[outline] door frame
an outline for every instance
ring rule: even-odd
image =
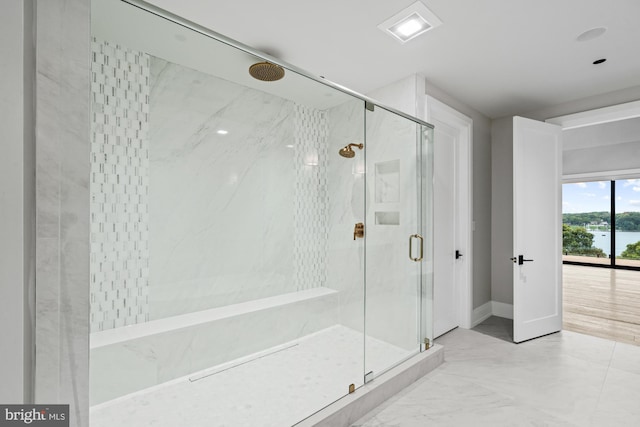
[[[456,199],[457,212],[455,223],[457,245],[462,252],[467,262],[463,264],[459,278],[454,285],[457,286],[456,293],[459,297],[457,315],[459,327],[468,329],[472,328],[473,302],[473,231],[474,227],[473,220],[473,164],[472,160],[473,146],[473,120],[446,104],[431,96],[426,95],[426,105],[427,121],[437,127],[437,122],[440,121],[460,130],[461,139],[456,150],[455,158],[455,174],[457,194]],[[434,306],[436,302],[436,297],[434,293]],[[433,246],[435,252],[438,246]]]

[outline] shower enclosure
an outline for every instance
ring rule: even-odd
[[[427,348],[431,338],[432,240],[432,127],[323,80],[309,76],[286,64],[266,70],[285,75],[274,81],[257,80],[248,73],[252,64],[278,61],[139,1],[100,0],[92,2],[91,281],[91,426],[135,425],[293,425]]]

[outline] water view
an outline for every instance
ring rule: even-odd
[[[615,236],[616,240],[616,247],[615,256],[618,258],[628,245],[640,241],[640,232],[630,232],[618,231]],[[594,235],[593,244],[594,247],[602,249],[607,256],[611,254],[610,241],[610,231],[588,231]]]
[[[640,230],[640,179],[627,179],[615,181],[599,181],[563,184],[563,254],[567,257],[579,258],[587,257],[595,259],[584,262],[607,263],[608,257],[616,257],[616,264],[640,266]],[[615,230],[615,248],[611,248],[611,239],[612,225]]]

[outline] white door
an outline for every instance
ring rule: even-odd
[[[470,224],[471,220],[470,181],[471,174],[470,157],[471,134],[472,120],[443,103],[428,97],[428,121],[434,124],[434,295],[434,337],[437,337],[459,326],[470,328],[471,307],[470,282],[471,252]]]
[[[434,337],[440,336],[458,326],[457,288],[455,278],[456,261],[455,257],[456,245],[455,225],[456,197],[455,155],[456,153],[457,131],[444,123],[434,123],[434,197],[435,201],[434,208]]]
[[[562,153],[561,148],[561,127],[520,117],[513,117],[513,160],[514,256],[513,260],[514,294],[514,342],[524,341],[561,330],[562,324],[562,269],[561,249],[562,245],[561,190]]]

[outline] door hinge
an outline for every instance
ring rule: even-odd
[[[429,338],[425,338],[423,344],[423,351],[424,351],[428,350],[431,346],[431,342],[430,342]]]
[[[371,371],[366,374],[365,373],[364,382],[367,383],[373,380],[374,378],[374,376],[373,371]]]

